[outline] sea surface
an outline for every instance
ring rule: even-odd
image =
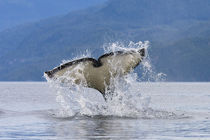
[[[124,113],[120,115],[112,114],[107,115],[102,113],[91,115],[87,113],[79,113],[72,115],[68,115],[68,111],[63,110],[63,106],[68,105],[73,108],[72,104],[64,103],[57,99],[58,95],[48,83],[44,82],[0,82],[0,139],[4,140],[11,139],[56,139],[60,140],[65,139],[140,139],[155,140],[159,139],[164,140],[210,140],[210,83],[169,83],[165,82],[155,83],[139,83],[138,87],[141,91],[141,96],[145,98],[147,104],[145,108],[143,107],[139,114],[133,113],[128,111],[126,116],[126,110],[120,109]],[[88,104],[83,104],[82,109],[86,108]],[[145,100],[140,100],[135,103],[141,102]],[[97,94],[101,93],[93,91]]]

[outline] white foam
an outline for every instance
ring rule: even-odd
[[[148,81],[159,81],[166,76],[162,73],[158,73],[154,72],[149,56],[146,50],[146,57],[137,69],[142,69],[143,73],[142,72],[142,77],[138,77],[137,73],[133,72],[123,77],[117,76],[111,79],[111,84],[109,88],[111,91],[107,90],[107,92],[111,92],[111,94],[107,94],[107,101],[105,102],[101,94],[97,90],[84,87],[81,85],[76,85],[70,82],[64,84],[60,82],[61,78],[53,81],[47,78],[47,79],[51,86],[56,90],[57,96],[57,102],[59,102],[61,106],[61,109],[57,115],[65,117],[69,117],[77,115],[93,116],[98,115],[108,116],[131,117],[146,117],[157,116],[157,112],[160,117],[160,112],[158,112],[153,110],[149,107],[150,103],[150,97],[146,96],[142,96],[143,91],[142,90],[139,81],[145,80]],[[148,49],[149,45],[149,41],[143,42],[140,41],[136,43],[132,42],[127,45],[119,42],[112,43],[108,45],[104,45],[104,52],[106,53],[116,51],[138,50],[142,48]],[[163,116],[167,113],[163,112]],[[92,56],[89,53],[88,56]],[[171,113],[168,114],[170,117]],[[111,89],[114,88],[114,90]]]

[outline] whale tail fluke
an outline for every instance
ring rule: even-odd
[[[46,79],[50,78],[54,78],[52,80],[57,79],[62,82],[63,81],[69,81],[68,79],[74,79],[69,82],[75,82],[72,84],[80,84],[87,83],[83,85],[83,86],[96,89],[97,90],[102,94],[105,100],[107,100],[107,96],[105,95],[112,95],[113,92],[114,94],[114,89],[111,88],[113,86],[110,86],[112,77],[114,78],[118,76],[118,75],[122,76],[127,74],[128,73],[137,66],[138,66],[146,54],[146,48],[140,48],[137,50],[120,51],[108,53],[101,56],[97,60],[93,58],[83,58],[71,61],[61,65],[51,70],[44,72],[44,77],[45,75]],[[115,68],[119,69],[121,70],[115,70],[117,69]],[[109,89],[109,85],[110,87],[111,89]],[[80,68],[81,66],[81,69],[77,69]]]
[[[45,71],[47,72],[43,72],[50,78],[53,76],[51,72],[52,71]]]
[[[137,51],[141,54],[140,55],[144,57],[145,55],[145,48],[143,48]]]

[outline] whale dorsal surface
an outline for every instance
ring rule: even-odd
[[[120,76],[121,76],[125,75],[131,71],[137,66],[139,65],[145,55],[145,49],[143,48],[136,51],[137,50],[121,51],[113,52],[105,54],[101,56],[97,60],[93,58],[85,58],[74,60],[70,62],[61,65],[49,71],[46,71],[45,74],[51,79],[55,79],[60,78],[62,82],[72,82],[75,84],[81,84],[84,86],[88,87],[93,88],[101,92],[103,96],[105,96],[106,88],[106,87],[110,85],[110,81],[111,77]]]

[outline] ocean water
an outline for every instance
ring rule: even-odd
[[[141,94],[140,98],[135,97],[136,100],[130,98],[126,101],[126,105],[120,102],[116,104],[110,102],[110,106],[107,106],[99,92],[91,89],[79,89],[84,90],[88,97],[90,96],[94,97],[87,101],[85,96],[75,95],[80,97],[79,101],[74,103],[66,96],[60,94],[46,82],[0,82],[0,139],[6,140],[9,139],[92,139],[146,139],[150,140],[154,139],[169,140],[173,139],[188,140],[210,140],[210,83],[178,83],[156,82],[138,82],[137,88]],[[135,101],[135,103],[130,104],[129,102]],[[91,100],[95,104],[91,104]],[[64,92],[63,93],[68,94],[68,92]]]
[[[136,69],[140,69],[141,75],[139,76],[135,70],[124,76],[117,73],[123,71],[122,64],[125,63],[122,59],[115,59],[115,54],[109,62],[110,64],[110,75],[115,75],[110,78],[110,85],[106,85],[106,102],[99,91],[85,87],[85,82],[78,85],[74,83],[74,78],[68,74],[72,74],[84,80],[84,70],[85,64],[80,64],[56,78],[50,78],[45,75],[47,82],[0,82],[0,139],[56,139],[60,140],[65,139],[149,139],[147,140],[158,139],[165,140],[178,139],[182,140],[189,139],[210,139],[210,83],[171,83],[163,82],[167,75],[155,71],[151,62],[148,52],[149,42],[140,42],[135,43],[131,41],[129,44],[117,43],[108,44],[104,46],[104,53],[119,51],[131,51],[136,54],[140,48],[146,48],[146,56]],[[86,52],[80,56],[76,56],[75,59],[83,57],[91,57],[91,52]],[[140,56],[136,55],[128,63]],[[65,63],[72,60],[64,60],[63,63]],[[116,75],[112,72],[116,70]]]

